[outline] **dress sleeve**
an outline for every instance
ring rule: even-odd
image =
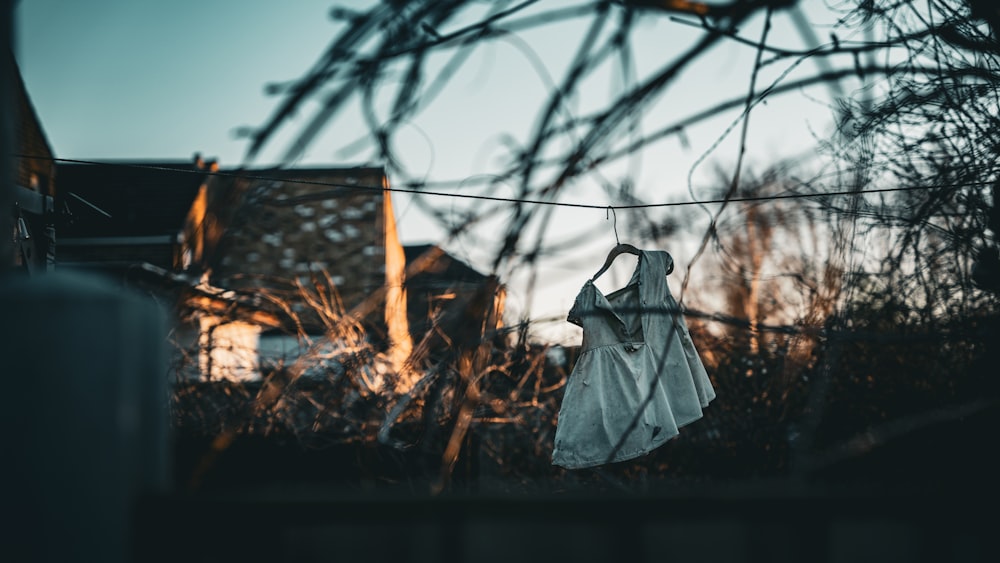
[[[573,305],[570,310],[567,317],[567,321],[578,326],[583,327],[581,318],[582,314],[583,306],[581,302],[582,292],[576,296],[576,298]]]
[[[671,274],[674,269],[674,262],[672,257],[668,252],[660,250],[656,250],[647,252],[647,255],[655,265],[654,270],[655,272],[655,267],[661,267],[665,276]]]

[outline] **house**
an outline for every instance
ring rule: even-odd
[[[11,211],[14,221],[14,263],[16,267],[30,274],[46,271],[52,268],[55,260],[55,234],[58,220],[54,197],[56,169],[53,152],[26,89],[21,73],[12,53],[8,50],[6,54],[14,81],[12,90],[15,110],[14,153],[15,181],[13,191],[13,207]]]
[[[368,323],[366,328],[388,333],[396,324],[371,313],[387,310],[387,302],[403,303],[398,296],[401,287],[402,259],[393,260],[392,253],[399,246],[395,236],[395,220],[383,192],[388,180],[380,167],[227,170],[215,175],[197,194],[184,222],[183,235],[186,244],[179,269],[198,279],[201,286],[226,289],[213,294],[192,290],[182,297],[182,307],[192,325],[197,324],[199,357],[197,369],[186,374],[211,379],[260,379],[262,367],[284,365],[300,355],[311,337],[329,330],[329,319],[366,304],[367,310],[356,316]],[[322,277],[326,291],[335,289],[334,310],[320,311],[306,293]],[[392,287],[382,299],[369,299],[383,287]],[[404,339],[398,345],[406,348]]]
[[[188,256],[184,227],[189,212],[217,165],[197,157],[189,161],[127,160],[95,164],[77,163],[59,163],[58,170],[60,181],[56,203],[69,213],[59,231],[59,268],[85,269],[111,275],[120,280],[136,264],[147,263],[169,271],[183,270]]]
[[[60,235],[59,267],[96,270],[113,276],[122,283],[141,285],[175,306],[178,320],[173,339],[188,353],[176,373],[182,378],[256,380],[265,372],[289,366],[319,339],[336,349],[323,352],[332,357],[343,347],[362,346],[385,353],[389,369],[399,369],[410,356],[416,341],[424,349],[453,347],[499,327],[505,294],[496,277],[483,275],[434,245],[402,246],[398,238],[387,176],[381,167],[222,169],[196,155],[192,161],[120,161],[95,164],[60,164],[58,202],[72,212]],[[335,318],[343,331],[349,324],[359,340],[331,333]]]
[[[199,350],[197,366],[192,362],[184,373],[191,378],[254,380],[271,370],[289,366],[319,340],[328,348],[314,353],[330,358],[361,348],[380,351],[388,370],[399,371],[432,324],[428,319],[436,318],[438,336],[446,334],[442,327],[471,318],[484,327],[496,329],[503,310],[503,291],[496,279],[480,274],[432,245],[404,248],[398,239],[388,177],[382,167],[364,167],[221,170],[200,187],[187,214],[180,239],[184,241],[178,271],[190,282],[180,299],[189,327],[197,329],[197,343],[192,335],[187,344]],[[464,327],[447,331],[464,336],[479,333]],[[322,376],[326,365],[308,374]],[[439,338],[431,344],[445,346]]]
[[[207,273],[212,284],[235,290],[250,290],[272,287],[275,280],[309,283],[311,273],[330,271],[346,308],[353,307],[385,282],[387,246],[397,245],[391,203],[385,192],[388,181],[381,167],[342,168],[257,169],[250,171],[229,171],[215,179],[189,215],[186,230],[195,252],[193,260],[200,272]]]
[[[410,272],[405,281],[409,327],[416,341],[431,333],[442,345],[471,344],[467,339],[479,339],[501,327],[506,294],[496,275],[484,275],[434,244],[404,246],[407,267]],[[470,331],[470,326],[477,326],[478,330]]]

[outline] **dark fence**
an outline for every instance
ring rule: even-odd
[[[307,494],[292,498],[271,496],[147,497],[138,506],[134,553],[136,562],[315,562],[326,561],[421,562],[629,561],[726,562],[969,562],[996,560],[997,495],[897,493],[841,490],[807,491],[788,485],[772,484],[633,496],[583,496],[491,497],[451,496],[420,498],[378,495]]]

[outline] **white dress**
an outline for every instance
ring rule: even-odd
[[[702,410],[717,396],[691,339],[685,320],[667,285],[666,277],[673,269],[673,258],[665,251],[640,251],[638,263],[630,281],[625,287],[605,296],[589,279],[581,288],[567,320],[583,328],[582,350],[567,383],[558,417],[552,463],[571,470],[636,458],[653,450],[679,434],[679,428],[702,417]]]

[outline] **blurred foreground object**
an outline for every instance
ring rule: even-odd
[[[132,508],[140,495],[164,492],[168,482],[168,388],[166,378],[165,315],[153,301],[122,291],[103,279],[79,274],[51,273],[38,276],[0,276],[0,306],[4,319],[0,349],[5,402],[3,429],[9,475],[5,523],[5,559],[12,561],[98,561],[108,563],[128,560]]]

